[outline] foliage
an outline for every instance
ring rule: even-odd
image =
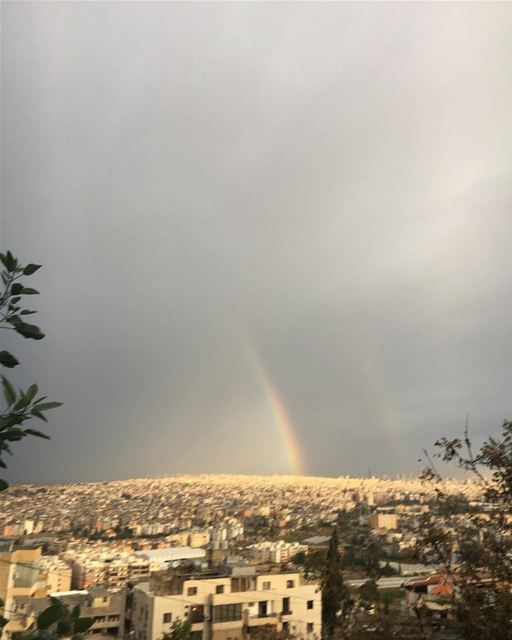
[[[0,376],[5,403],[0,412],[0,467],[6,468],[6,463],[2,458],[5,453],[11,454],[11,443],[19,441],[28,436],[49,439],[47,435],[38,430],[23,426],[34,418],[47,422],[45,412],[62,405],[57,402],[47,402],[46,396],[39,396],[38,386],[34,383],[25,390],[16,389],[5,375]],[[33,264],[22,265],[8,250],[5,254],[0,252],[2,289],[0,293],[0,329],[11,330],[26,339],[41,340],[45,337],[39,327],[26,321],[26,317],[37,312],[26,308],[23,303],[24,296],[38,294],[37,290],[20,283],[21,278],[30,276],[40,269],[41,265]],[[17,358],[5,349],[0,354],[0,365],[4,368],[15,368],[19,363]],[[0,492],[9,486],[5,480],[0,479]]]
[[[424,534],[420,544],[427,560],[439,563],[443,568],[446,583],[453,585],[452,605],[463,640],[510,640],[512,625],[512,421],[504,421],[500,438],[489,438],[477,453],[473,452],[467,425],[463,439],[442,439],[436,442],[436,457],[447,463],[454,463],[461,469],[471,472],[472,480],[478,484],[483,498],[489,505],[489,511],[481,513],[470,510],[461,516],[460,502],[447,495],[442,478],[427,453],[428,466],[422,474],[424,480],[436,483],[438,509],[423,517],[422,530]]]
[[[25,634],[21,634],[22,640],[55,640],[58,638],[69,637],[73,640],[83,640],[83,634],[91,627],[94,622],[93,618],[84,618],[80,617],[80,606],[77,605],[71,609],[61,602],[58,598],[50,597],[50,606],[41,612],[37,618],[36,623],[36,629]]]
[[[340,617],[342,618],[345,613],[348,595],[348,591],[343,582],[342,567],[342,560],[339,550],[338,528],[334,526],[331,536],[327,553],[323,574],[321,578],[322,602],[322,627],[325,638],[332,638],[335,632],[340,625]]]
[[[162,640],[192,640],[192,636],[191,623],[188,621],[182,621],[181,619],[177,619],[172,623],[170,632],[162,634]]]

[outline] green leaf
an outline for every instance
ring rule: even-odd
[[[22,322],[14,324],[15,331],[24,337],[36,340],[40,340],[44,338],[44,335],[41,331],[37,326]]]
[[[17,296],[23,292],[23,285],[20,283],[13,283],[11,286],[10,290],[10,294],[14,296]]]
[[[23,274],[29,276],[27,275],[31,275],[41,268],[42,265],[40,265],[31,263],[27,265],[26,265],[23,271]]]
[[[39,293],[39,291],[33,288],[31,288],[23,287],[22,291],[20,292],[24,295],[38,295]]]
[[[11,408],[12,412],[17,412],[27,407],[29,403],[27,401],[25,395],[21,389],[17,400],[17,401],[13,407]]]
[[[65,620],[60,620],[57,625],[57,634],[60,636],[69,635],[71,631],[71,625],[69,621]]]
[[[8,250],[4,256],[5,258],[5,262],[2,258],[2,261],[9,272],[14,272],[18,264],[17,261],[9,250]]]
[[[80,618],[75,621],[74,626],[74,631],[77,633],[81,633],[86,631],[91,627],[94,622],[94,618]]]
[[[33,408],[38,410],[39,411],[45,411],[56,408],[60,407],[64,403],[56,402],[48,402],[46,403],[42,403],[36,404]]]
[[[27,309],[20,311],[20,315],[28,315],[37,313],[37,311],[32,310],[28,310]]]
[[[25,436],[25,432],[21,429],[12,427],[6,431],[2,432],[2,439],[7,441],[14,442],[19,441]]]
[[[33,408],[31,412],[31,415],[40,419],[44,421],[44,422],[48,422],[47,418],[45,417],[43,413],[40,412],[37,408]]]
[[[49,440],[51,439],[49,436],[44,433],[34,429],[28,428],[26,430],[25,428],[25,433],[33,436],[38,437]]]
[[[9,368],[13,368],[19,364],[19,361],[11,354],[7,351],[0,351],[0,364],[5,367]]]
[[[37,630],[46,630],[63,616],[64,610],[63,604],[54,604],[46,609],[38,615],[37,622]]]
[[[38,391],[38,387],[36,384],[32,384],[27,390],[24,395],[27,406],[34,399]]]
[[[1,479],[0,480],[0,491],[3,491],[9,487],[9,485],[5,480]]]
[[[4,396],[8,405],[9,406],[13,404],[16,400],[17,395],[15,390],[11,383],[3,376],[1,376],[1,380],[3,388]]]

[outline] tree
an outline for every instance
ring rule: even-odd
[[[7,468],[3,457],[5,453],[11,454],[11,443],[19,441],[28,436],[50,439],[46,434],[38,430],[24,426],[34,418],[47,422],[45,412],[62,405],[58,402],[48,402],[46,396],[38,396],[39,390],[37,384],[31,384],[26,390],[16,389],[3,373],[0,378],[4,397],[4,404],[0,411],[0,467]],[[37,290],[20,283],[21,278],[30,276],[40,269],[41,265],[30,263],[24,266],[8,251],[0,254],[2,288],[0,292],[0,329],[11,330],[26,339],[42,340],[44,335],[38,326],[26,322],[26,317],[37,312],[23,307],[24,296],[39,294]],[[0,364],[2,368],[15,368],[19,363],[17,358],[5,349],[0,354]],[[5,480],[0,479],[0,492],[9,486]]]
[[[71,609],[56,597],[50,597],[50,606],[43,610],[38,616],[35,622],[35,629],[19,635],[22,640],[57,640],[64,637],[74,640],[83,640],[83,634],[91,627],[94,622],[94,618],[86,618],[80,617],[80,606],[76,605]],[[2,619],[0,627],[6,626],[8,620]]]
[[[435,443],[437,453],[433,456],[447,463],[454,463],[461,469],[470,473],[472,481],[479,487],[482,498],[487,502],[487,509],[479,513],[471,510],[460,516],[460,501],[455,501],[447,495],[442,478],[430,457],[425,453],[428,463],[422,477],[427,481],[436,483],[438,509],[424,518],[421,530],[425,532],[421,545],[427,557],[443,566],[446,584],[453,585],[452,604],[461,637],[465,640],[510,640],[512,625],[512,421],[503,421],[501,438],[488,438],[477,453],[473,452],[467,424],[463,439],[442,439]]]
[[[338,528],[334,526],[331,536],[327,553],[325,565],[321,581],[322,597],[322,627],[325,638],[332,638],[340,623],[339,617],[343,615],[348,593],[343,581],[342,568],[342,560],[339,550]]]
[[[162,640],[192,640],[192,636],[191,623],[188,621],[183,621],[180,619],[176,619],[172,624],[170,632],[163,634]]]

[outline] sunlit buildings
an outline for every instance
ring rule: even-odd
[[[386,529],[393,530],[397,528],[397,515],[394,513],[383,513],[377,512],[370,515],[369,522],[371,527],[375,529]]]
[[[86,551],[70,554],[73,579],[72,585],[76,589],[85,589],[93,585],[97,585],[112,589],[124,587],[128,581],[136,582],[149,577],[150,573],[166,567],[171,563],[186,561],[204,561],[207,553],[204,549],[188,547],[170,547],[158,549],[129,552],[115,551],[107,549],[99,550],[95,553]]]
[[[258,573],[255,567],[234,568],[228,573],[185,573],[162,572],[154,574],[148,582],[140,583],[133,589],[131,609],[131,623],[134,640],[156,640],[171,629],[172,624],[178,620],[191,622],[194,637],[198,640],[240,640],[256,635],[262,631],[288,631],[298,638],[321,637],[321,599],[318,585],[307,583],[300,572],[280,572]]]

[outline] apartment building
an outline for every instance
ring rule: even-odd
[[[397,527],[397,513],[386,513],[376,512],[370,515],[369,520],[370,526],[374,529],[382,529],[395,530]]]
[[[25,597],[46,598],[48,594],[58,589],[69,589],[71,581],[71,569],[66,563],[54,556],[43,556],[41,547],[19,546],[11,541],[2,541],[0,545],[0,600],[3,605],[0,610],[9,611],[12,607],[13,599],[17,597]]]
[[[259,572],[257,567],[233,567],[229,573],[208,572],[187,574],[182,571],[166,571],[153,574],[150,580],[134,586],[129,614],[132,640],[158,640],[165,633],[170,631],[174,622],[178,620],[191,622],[193,634],[197,640],[249,640],[265,631],[288,631],[300,638],[313,638],[321,636],[321,594],[317,584],[308,583],[300,572],[273,571]]]
[[[71,561],[72,571],[72,587],[79,590],[95,585],[112,589],[123,588],[127,582],[137,582],[148,578],[151,572],[159,570],[171,563],[193,560],[202,561],[206,556],[206,550],[188,547],[172,547],[132,552],[123,552],[111,550],[87,551],[73,554]]]
[[[52,555],[50,556],[41,556],[37,562],[40,574],[39,577],[40,582],[44,584],[46,592],[48,593],[69,591],[71,589],[72,573],[71,567],[57,556]]]
[[[308,547],[297,542],[289,543],[282,540],[276,541],[264,541],[249,545],[248,550],[252,558],[260,562],[283,563],[290,561],[298,553],[302,551],[306,552]]]
[[[93,623],[89,629],[81,635],[87,636],[118,637],[122,608],[122,593],[113,593],[101,588],[91,588],[90,590],[62,592],[51,594],[57,598],[71,611],[77,605],[80,609],[80,616],[86,618],[92,618]],[[12,608],[7,625],[3,629],[3,640],[9,640],[16,634],[29,632],[35,629],[38,615],[49,606],[48,598],[17,597],[12,600]]]

